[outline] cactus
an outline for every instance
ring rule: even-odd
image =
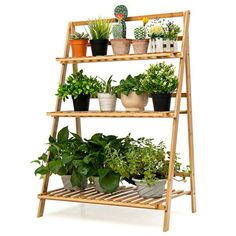
[[[126,25],[125,21],[128,15],[128,10],[126,6],[124,5],[118,5],[114,10],[114,12],[115,16],[122,25],[122,38],[126,38]]]
[[[122,35],[123,31],[123,28],[121,23],[117,23],[119,24],[114,24],[112,28],[112,32],[114,40],[116,38],[123,38],[123,33]]]
[[[134,35],[135,39],[140,40],[144,40],[146,37],[146,30],[144,26],[139,26],[141,27],[136,27],[134,30]]]

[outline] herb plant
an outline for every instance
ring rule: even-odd
[[[151,64],[147,70],[146,71],[146,78],[143,82],[143,86],[144,90],[148,92],[149,94],[156,93],[172,93],[177,87],[178,83],[178,79],[176,75],[175,74],[175,68],[173,64],[168,65],[164,62],[163,62],[155,64]]]
[[[137,96],[146,91],[143,88],[143,83],[142,85],[144,78],[145,80],[145,74],[140,74],[136,76],[134,76],[128,75],[126,79],[125,80],[123,79],[121,80],[119,85],[115,89],[118,94],[122,93],[128,96],[130,92],[136,92]]]
[[[109,20],[104,18],[99,17],[99,18],[93,20],[89,20],[88,24],[89,32],[90,30],[90,35],[93,40],[104,39],[109,39],[109,37],[111,33],[111,24]]]
[[[62,85],[59,85],[59,87],[56,95],[63,99],[64,102],[66,98],[67,100],[69,95],[70,95],[75,99],[81,94],[86,95],[90,95],[91,97],[95,97],[98,91],[99,92],[100,91],[102,86],[100,81],[98,81],[96,77],[88,76],[83,73],[83,70],[78,71],[70,75],[67,79],[66,83]]]
[[[99,92],[103,93],[107,93],[112,94],[114,93],[114,86],[112,86],[112,82],[116,82],[116,81],[112,79],[112,75],[106,80],[104,80],[100,78],[102,80],[101,84],[102,84],[101,90]]]
[[[76,40],[85,39],[89,39],[89,35],[87,33],[81,32],[83,33],[74,32],[70,37],[71,40]]]
[[[176,24],[173,23],[175,22],[172,22],[168,21],[165,26],[164,29],[164,33],[163,35],[164,39],[175,40],[177,40],[178,36],[178,35],[181,31],[180,27]]]

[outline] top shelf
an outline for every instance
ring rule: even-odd
[[[65,58],[56,58],[56,60],[62,64],[72,64],[83,63],[98,62],[102,62],[121,61],[142,60],[164,59],[177,58],[182,58],[183,56],[181,52],[164,52],[160,53],[156,53],[136,54],[132,54],[116,55],[96,56],[91,56],[76,58],[71,57]]]

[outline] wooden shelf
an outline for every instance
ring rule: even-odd
[[[38,197],[39,199],[56,200],[61,201],[78,202],[94,204],[113,205],[118,206],[153,209],[158,209],[163,210],[165,209],[166,195],[166,191],[162,198],[144,198],[140,197],[135,187],[126,187],[122,186],[114,193],[110,194],[100,193],[95,190],[94,187],[89,187],[84,190],[79,190],[75,191],[67,190],[63,188],[50,191],[44,194],[39,194]],[[171,199],[184,195],[188,195],[192,192],[181,190],[172,190]]]
[[[175,118],[175,114],[173,111],[163,112],[146,111],[142,112],[135,112],[117,111],[111,112],[91,111],[58,111],[56,112],[47,112],[48,117],[49,116],[56,117],[101,117],[123,118]],[[187,111],[180,111],[180,114],[187,114]]]
[[[102,62],[121,61],[142,60],[164,59],[175,58],[183,58],[183,57],[182,53],[178,52],[164,52],[162,53],[157,53],[137,54],[132,54],[116,55],[96,56],[91,56],[76,58],[69,57],[65,58],[56,58],[56,60],[62,64],[74,64],[81,63],[98,62]]]

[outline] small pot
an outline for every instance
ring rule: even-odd
[[[170,52],[171,51],[170,48],[170,40],[163,40],[163,52]]]
[[[178,50],[178,41],[176,40],[171,40],[170,43],[170,51],[173,52],[177,52]]]
[[[74,111],[88,111],[89,109],[90,95],[80,94],[76,99],[72,98],[73,99]]]
[[[102,111],[115,111],[116,103],[116,96],[115,94],[103,93],[99,93],[97,94],[98,98],[101,112]]]
[[[164,193],[166,181],[166,179],[161,179],[156,182],[153,186],[148,186],[148,185],[144,180],[136,179],[133,178],[132,180],[134,181],[137,187],[138,194],[142,197],[147,198],[161,198]]]
[[[72,175],[65,175],[61,176],[62,181],[65,189],[72,190],[77,190],[81,189],[82,190],[86,188],[87,186],[87,179],[86,177],[82,177],[81,187],[80,185],[80,187],[76,186],[72,187],[71,180],[70,182],[71,176]]]
[[[100,187],[99,178],[100,177],[94,176],[92,177],[91,178],[93,182],[94,186],[94,187],[97,191],[101,193],[105,193],[105,192],[101,186]]]
[[[161,38],[152,38],[154,39],[150,39],[151,49],[152,52],[163,52],[163,39]]]
[[[154,111],[169,111],[170,109],[171,99],[171,95],[173,94],[169,93],[153,93],[152,96],[153,101]]]
[[[111,43],[113,52],[114,55],[125,54],[129,54],[131,41],[130,39],[111,39]]]
[[[149,40],[147,39],[143,39],[145,40],[132,40],[133,50],[134,48],[134,54],[143,54],[147,53],[149,42]]]
[[[107,39],[98,39],[94,40],[90,40],[91,48],[93,57],[94,56],[103,55],[107,55],[108,44],[109,40]]]
[[[128,96],[121,94],[121,101],[123,105],[126,109],[126,111],[144,111],[144,109],[148,102],[148,94],[143,92],[142,94],[138,95],[137,96],[136,92],[130,92]]]
[[[72,51],[72,57],[86,57],[86,53],[87,49],[88,41],[87,39],[81,39],[77,40],[70,40],[70,43]]]

